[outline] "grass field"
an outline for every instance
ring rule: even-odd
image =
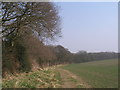
[[[118,86],[118,60],[116,59],[110,59],[112,60],[107,60],[97,61],[89,62],[77,64],[71,64],[64,66],[62,66],[62,68],[68,70],[73,73],[80,77],[81,78],[86,82],[92,86],[94,88],[117,88]]]

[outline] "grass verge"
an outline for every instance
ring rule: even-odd
[[[5,88],[53,88],[60,87],[60,80],[61,80],[59,72],[57,72],[55,71],[55,67],[48,67],[50,68],[45,68],[41,70],[37,70],[33,72],[25,73],[14,75],[9,76],[9,78],[4,78],[2,83],[2,87]]]

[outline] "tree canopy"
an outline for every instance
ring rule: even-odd
[[[60,18],[58,14],[58,7],[54,4],[50,2],[2,2],[2,32],[3,40],[13,40],[21,36],[26,36],[27,34],[31,34],[36,36],[37,37],[42,41],[44,41],[46,39],[53,39],[58,35],[60,35]]]

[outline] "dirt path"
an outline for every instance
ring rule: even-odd
[[[62,86],[60,87],[65,88],[91,88],[91,86],[89,85],[79,77],[72,73],[67,70],[65,70],[60,68],[56,69],[59,71],[61,76],[62,82]]]

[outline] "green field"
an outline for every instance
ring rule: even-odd
[[[73,73],[80,77],[81,78],[87,83],[93,87],[94,88],[117,88],[118,86],[118,60],[116,59],[111,59],[113,60],[108,60],[96,61],[83,63],[77,64],[71,64],[64,66],[62,66],[62,68],[68,70]]]

